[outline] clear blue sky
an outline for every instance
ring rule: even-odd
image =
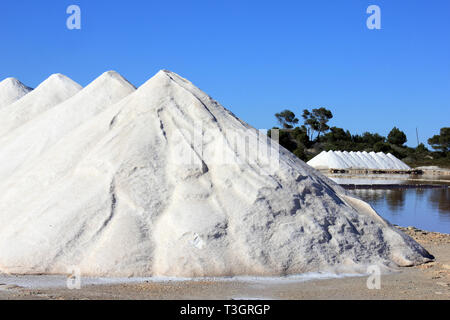
[[[355,0],[237,1],[193,0],[171,1],[133,0],[124,1],[84,0],[16,0],[0,2],[0,79],[13,76],[30,86],[36,86],[52,73],[63,73],[84,86],[106,70],[116,70],[138,87],[160,69],[169,69],[187,78],[247,122],[258,128],[269,128],[276,125],[274,113],[288,107],[299,115],[304,108],[327,107],[336,115],[331,124],[358,133],[369,131],[386,135],[394,125],[407,132],[409,146],[416,145],[415,128],[418,127],[421,141],[439,132],[439,128],[450,125],[450,1],[446,0]],[[66,29],[66,8],[71,4],[80,5],[82,12],[82,30]],[[366,8],[371,4],[380,5],[382,30],[366,29]]]

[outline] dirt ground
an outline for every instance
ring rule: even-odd
[[[201,300],[218,299],[334,299],[450,299],[450,235],[423,231],[415,228],[400,228],[411,236],[435,256],[436,261],[420,266],[400,269],[400,271],[390,274],[381,276],[380,289],[367,289],[367,276],[316,280],[302,282],[298,281],[278,282],[248,281],[183,281],[149,282],[82,286],[80,290],[71,290],[63,288],[32,289],[11,285],[0,284],[0,299],[157,299],[197,299]]]

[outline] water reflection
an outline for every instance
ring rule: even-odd
[[[446,189],[438,189],[434,192],[430,194],[429,200],[432,204],[436,206],[441,214],[450,214],[450,189],[448,188]]]
[[[351,190],[354,194],[372,205],[378,213],[392,223],[404,226],[414,226],[425,230],[450,233],[450,188],[443,188],[441,189],[402,189],[380,190]]]
[[[425,195],[426,197],[426,194],[425,189],[416,189],[416,195],[421,201]]]
[[[397,189],[393,190],[389,190],[386,194],[386,202],[390,210],[394,213],[399,212],[403,209],[404,209],[406,197],[406,190],[402,189]]]
[[[371,189],[356,189],[350,191],[359,197],[367,201],[370,201],[371,204],[379,202],[384,200],[386,196],[386,192],[389,192],[389,190]]]

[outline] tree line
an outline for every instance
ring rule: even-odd
[[[329,125],[329,121],[333,118],[333,113],[328,109],[322,107],[310,110],[304,109],[302,115],[303,125],[293,111],[287,109],[275,114],[276,119],[280,126],[272,129],[279,129],[280,144],[304,161],[309,160],[324,150],[359,151],[391,153],[412,166],[425,165],[438,165],[450,168],[450,127],[441,128],[440,133],[428,139],[428,143],[434,151],[429,150],[422,142],[416,148],[406,147],[407,138],[405,133],[395,126],[386,137],[376,133],[365,132],[361,134],[351,134],[349,130]]]

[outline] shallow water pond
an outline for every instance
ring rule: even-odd
[[[372,190],[368,189],[358,190],[352,190],[350,191],[373,206],[376,211],[383,217],[394,224],[406,227],[413,226],[423,230],[445,233],[450,233],[450,188],[442,188],[438,189],[403,189],[381,190]]]

